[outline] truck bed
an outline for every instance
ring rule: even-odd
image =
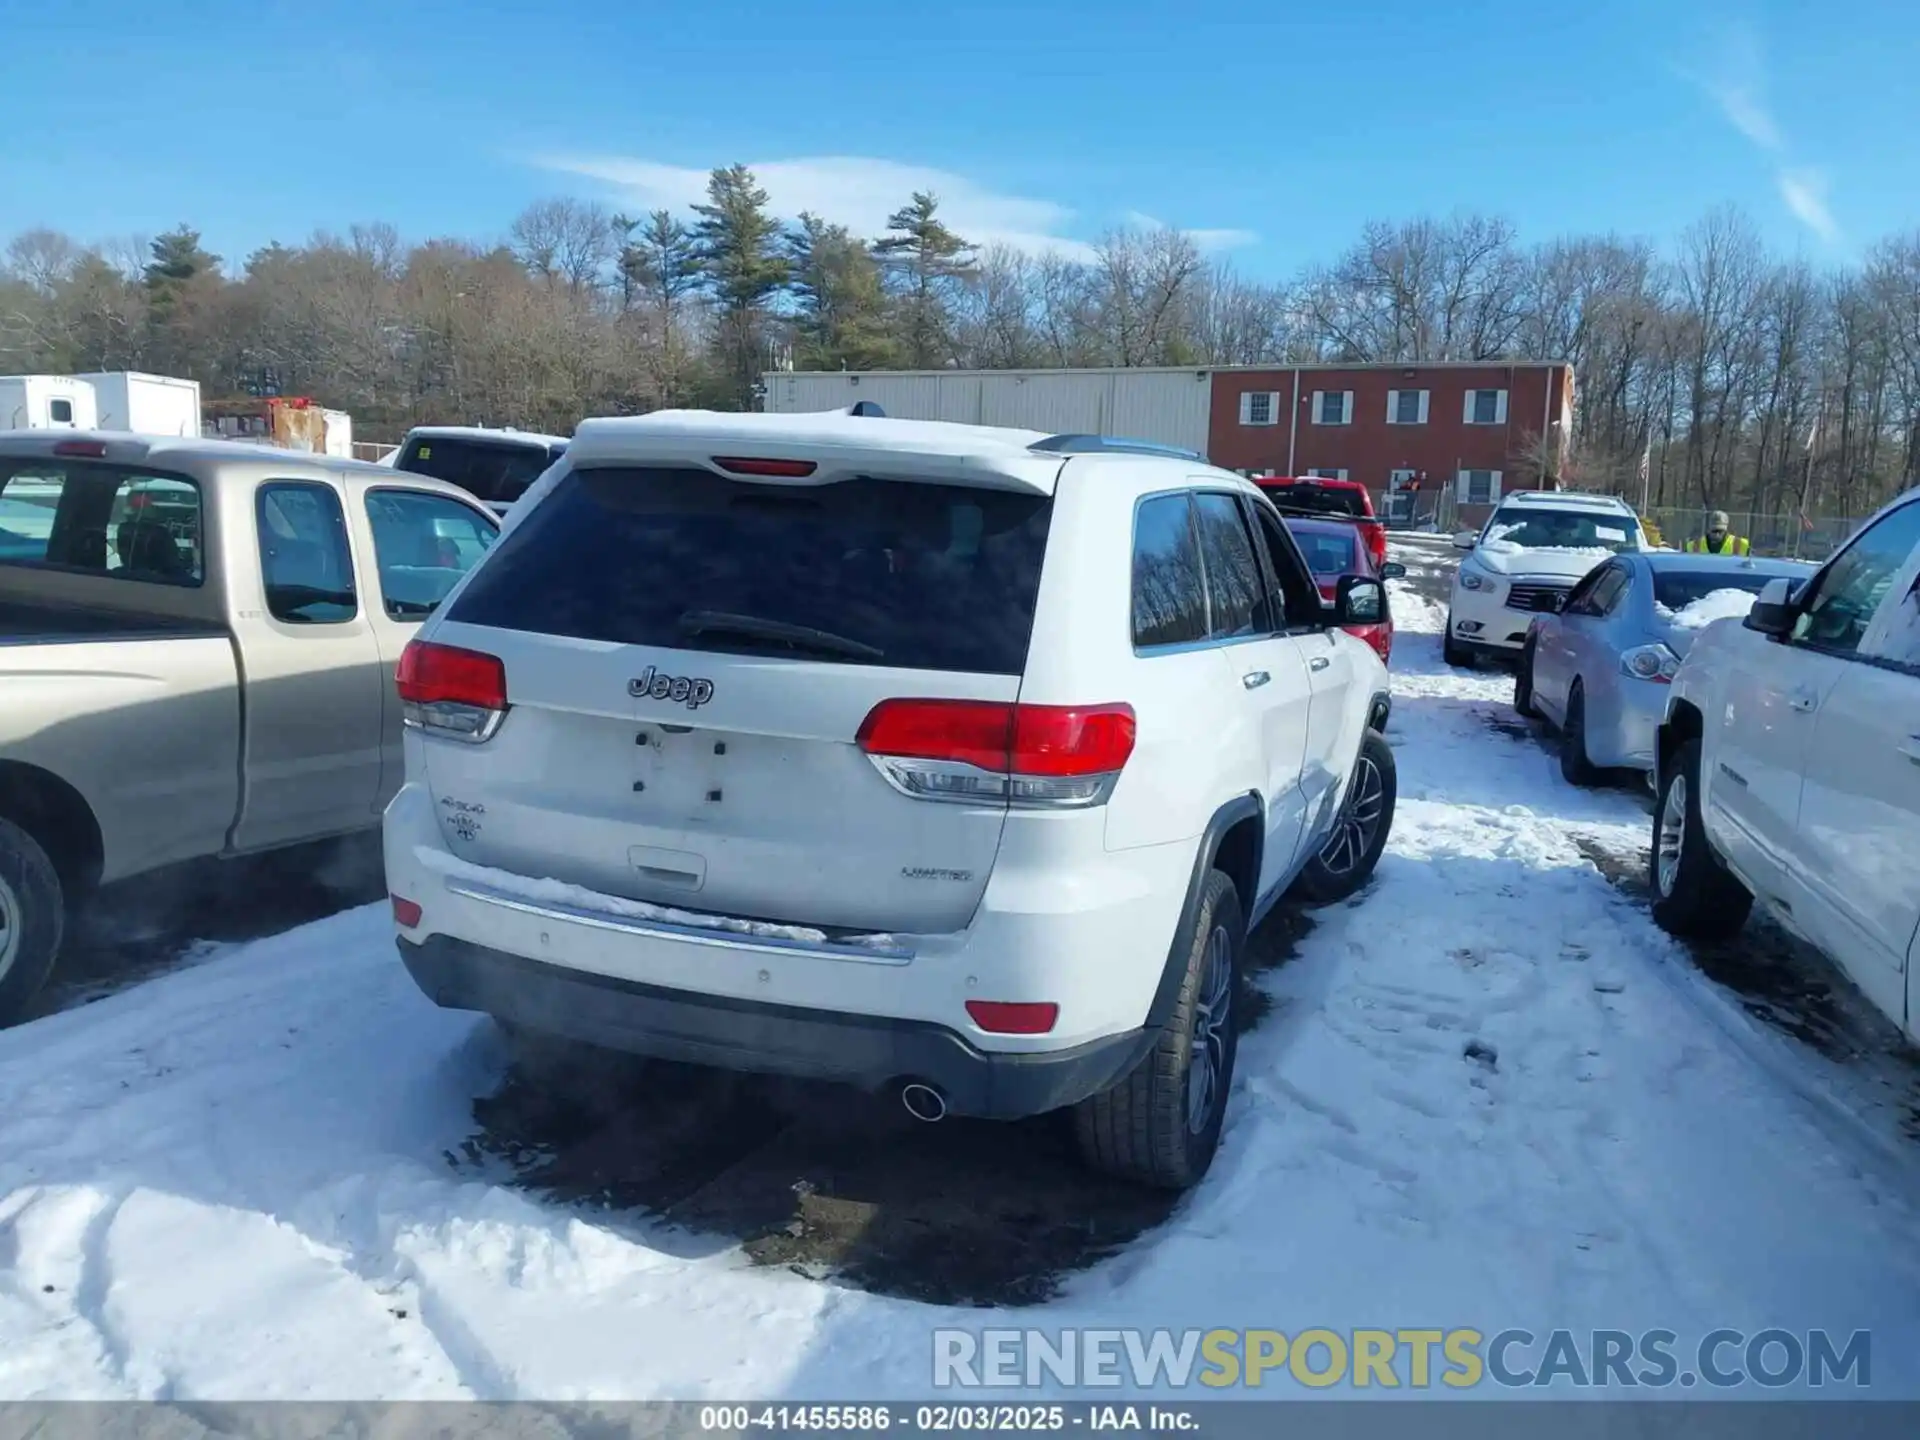
[[[0,599],[0,646],[130,639],[217,637],[226,634],[221,627],[195,621],[120,612],[97,611]]]

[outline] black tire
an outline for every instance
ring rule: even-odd
[[[1754,898],[1715,854],[1705,832],[1700,813],[1700,744],[1696,739],[1685,742],[1661,775],[1653,822],[1653,841],[1649,874],[1653,919],[1667,932],[1684,938],[1707,940],[1728,939],[1745,926]],[[1674,803],[1677,834],[1668,834],[1668,804]],[[1663,865],[1663,845],[1669,846],[1670,865]]]
[[[1237,996],[1245,941],[1244,911],[1233,881],[1217,869],[1208,874],[1191,928],[1177,937],[1174,953],[1185,966],[1176,1004],[1154,1047],[1125,1078],[1073,1108],[1076,1144],[1088,1166],[1110,1175],[1157,1188],[1183,1190],[1199,1182],[1214,1159],[1231,1088],[1238,1036]],[[1203,1056],[1208,1069],[1203,1080],[1196,1071],[1195,1056]],[[1204,1097],[1193,1094],[1196,1083],[1208,1086]]]
[[[1524,645],[1517,669],[1513,704],[1515,710],[1523,719],[1536,720],[1542,717],[1534,701],[1533,673],[1535,650],[1535,640],[1530,636]]]
[[[1331,903],[1346,899],[1363,887],[1373,874],[1389,838],[1397,799],[1397,769],[1392,749],[1380,732],[1369,730],[1364,734],[1341,814],[1331,838],[1308,863],[1294,883],[1293,895],[1310,903]]]
[[[1473,656],[1467,649],[1456,642],[1453,636],[1453,616],[1449,610],[1443,635],[1443,659],[1446,664],[1458,668],[1473,668]]]
[[[1605,773],[1589,761],[1585,739],[1584,691],[1581,682],[1576,679],[1569,692],[1560,739],[1560,766],[1562,775],[1568,783],[1580,788],[1592,788],[1604,783]]]
[[[0,817],[0,1029],[20,1020],[50,975],[62,943],[65,923],[65,898],[56,870],[43,848],[28,833],[10,821]]]

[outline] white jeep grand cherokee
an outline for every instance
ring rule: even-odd
[[[586,422],[483,560],[424,626],[399,666],[408,778],[385,816],[385,861],[403,960],[422,990],[441,1006],[490,1012],[511,1030],[735,1069],[824,1077],[897,1092],[916,1116],[1019,1117],[1073,1106],[1083,1151],[1097,1167],[1153,1184],[1185,1187],[1205,1173],[1217,1143],[1236,1056],[1236,980],[1247,929],[1286,892],[1326,901],[1358,890],[1386,844],[1396,796],[1384,666],[1340,626],[1378,620],[1386,599],[1378,581],[1349,576],[1327,606],[1281,521],[1253,484],[1192,457],[1099,439],[868,416],[676,413]]]

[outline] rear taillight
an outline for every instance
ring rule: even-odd
[[[892,699],[878,704],[861,725],[856,741],[897,789],[913,797],[961,802],[1001,801],[1025,807],[1082,807],[1100,804],[1108,797],[1135,745],[1135,713],[1128,705],[1057,706],[932,699]]]
[[[497,731],[509,708],[504,663],[497,657],[477,651],[416,640],[405,647],[396,671],[396,684],[405,726],[468,743],[484,743]]]

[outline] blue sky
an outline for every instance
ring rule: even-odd
[[[74,0],[34,7],[9,4],[0,80],[15,125],[0,155],[0,235],[44,223],[89,239],[153,233],[188,220],[226,257],[360,220],[391,220],[408,236],[498,237],[526,202],[565,193],[632,210],[689,203],[713,164],[753,163],[783,213],[808,208],[869,231],[914,188],[933,188],[968,237],[1069,250],[1132,218],[1177,225],[1254,276],[1279,277],[1338,250],[1366,219],[1474,209],[1511,218],[1526,238],[1609,230],[1667,241],[1715,202],[1743,205],[1778,252],[1845,264],[1881,235],[1920,226],[1919,6],[1908,0],[1593,1],[1589,6],[1521,0],[1375,0],[1374,4],[991,0],[965,5],[796,0],[551,0],[543,6],[460,0]]]

